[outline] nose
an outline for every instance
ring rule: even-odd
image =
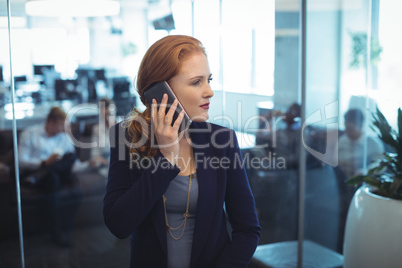
[[[207,84],[205,87],[205,89],[203,95],[204,98],[212,98],[214,95],[214,93],[211,88],[210,84]]]

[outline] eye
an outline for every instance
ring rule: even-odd
[[[200,84],[202,82],[200,81],[202,80],[198,79],[196,80],[191,84],[195,86],[196,86]]]
[[[208,84],[213,80],[212,76],[211,78],[210,76],[208,79]]]

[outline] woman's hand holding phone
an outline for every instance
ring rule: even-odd
[[[171,164],[175,165],[179,154],[179,128],[184,116],[184,109],[180,112],[178,117],[172,125],[173,116],[178,104],[178,100],[176,98],[172,105],[169,109],[167,113],[165,112],[167,107],[168,97],[165,93],[160,106],[158,110],[158,105],[155,99],[152,100],[152,107],[151,116],[154,127],[155,136],[158,143],[159,149],[164,156]]]

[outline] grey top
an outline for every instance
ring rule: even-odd
[[[195,173],[192,182],[190,196],[189,211],[190,217],[187,219],[185,229],[182,237],[178,240],[174,240],[168,231],[166,232],[167,238],[167,250],[168,268],[190,268],[193,235],[195,223],[196,211],[198,200],[198,180]],[[185,220],[183,215],[186,211],[189,182],[190,180],[188,176],[183,176],[179,175],[171,181],[167,190],[165,193],[167,214],[169,226],[173,227],[177,227]],[[175,238],[179,238],[183,230],[183,226],[177,230],[172,230],[172,233]]]

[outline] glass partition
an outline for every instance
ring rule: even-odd
[[[303,244],[302,261],[303,267],[308,267],[315,263],[320,267],[335,267],[342,266],[343,262],[342,250],[343,246],[343,228],[345,223],[347,210],[346,190],[349,190],[339,169],[338,158],[342,156],[338,154],[338,138],[341,134],[339,119],[344,98],[341,94],[341,80],[344,76],[343,67],[344,62],[343,55],[350,55],[350,50],[346,51],[344,44],[345,40],[343,36],[350,30],[344,23],[347,12],[352,10],[364,16],[368,14],[361,6],[351,7],[344,7],[342,1],[328,1],[321,3],[314,1],[306,1],[306,29],[305,96],[304,148],[307,153],[307,165],[304,182]],[[361,18],[355,18],[360,22]]]
[[[11,45],[15,40],[12,35],[12,31],[25,27],[26,21],[24,17],[18,15],[18,12],[14,13],[10,13],[10,1],[1,0],[0,3],[0,196],[1,200],[0,211],[0,215],[1,219],[0,224],[0,265],[6,267],[19,267],[24,266],[23,238],[22,234],[20,202],[19,196],[20,192],[18,180],[18,171],[14,166],[15,161],[14,146],[17,134],[15,124],[15,120],[13,123],[13,110],[12,101],[13,97],[12,68]]]
[[[358,174],[365,173],[373,162],[381,159],[384,152],[389,152],[389,148],[378,139],[377,134],[372,129],[372,116],[378,106],[395,130],[397,127],[396,119],[397,109],[401,106],[400,93],[395,87],[397,79],[392,68],[400,69],[400,64],[396,64],[398,56],[396,46],[401,43],[401,38],[393,34],[396,28],[398,17],[391,5],[397,5],[397,1],[364,0],[366,1],[327,1],[323,3],[315,1],[307,1],[307,17],[306,76],[306,116],[305,127],[313,138],[313,142],[306,141],[305,147],[309,154],[317,156],[321,163],[319,170],[307,170],[305,180],[304,246],[303,266],[307,267],[313,262],[328,267],[338,265],[344,252],[345,224],[350,203],[357,188],[346,184],[346,179]],[[321,258],[311,258],[310,252],[315,252]],[[324,250],[329,254],[318,254]]]
[[[135,20],[126,23],[137,25],[136,29],[130,29],[131,34],[142,37],[136,40],[123,38],[122,14],[95,17],[69,16],[55,16],[51,13],[40,15],[28,15],[27,4],[31,1],[11,1],[11,8],[13,76],[11,77],[9,65],[8,34],[6,26],[0,25],[2,78],[0,82],[1,98],[1,163],[5,158],[8,170],[1,167],[1,230],[0,267],[21,267],[21,262],[28,267],[65,267],[69,266],[86,267],[129,267],[128,239],[118,240],[103,226],[102,203],[106,183],[107,163],[105,135],[98,135],[105,116],[102,112],[108,109],[108,119],[119,121],[135,104],[136,99],[132,89],[132,81],[138,59],[139,47],[145,47],[145,7],[136,6],[125,8]],[[12,127],[15,112],[18,141],[19,165],[14,162]],[[18,228],[18,203],[21,204],[24,246],[21,253]],[[53,170],[44,172],[43,167],[56,158],[60,165]],[[13,178],[17,170],[20,174],[20,198]],[[11,81],[15,89],[15,110],[12,109],[10,93]],[[1,1],[1,12],[6,11],[6,1]],[[88,145],[92,141],[97,144],[92,151]],[[109,98],[114,104],[108,107],[109,101],[103,98]],[[58,120],[64,116],[63,112],[67,114],[66,120]],[[54,115],[55,119],[50,120],[48,115]],[[20,254],[25,253],[23,262]],[[76,8],[83,11],[84,6]],[[107,43],[99,41],[108,39]]]
[[[298,82],[298,11],[284,5],[277,7],[273,1],[254,0],[251,5],[242,1],[209,0],[205,1],[159,1],[155,3],[120,1],[120,12],[116,15],[85,17],[65,11],[68,16],[58,16],[56,11],[46,14],[29,11],[25,2],[15,1],[12,6],[27,22],[13,31],[14,77],[17,99],[16,110],[21,171],[21,201],[25,246],[25,261],[28,267],[37,265],[55,267],[70,265],[81,266],[128,267],[129,241],[116,239],[107,231],[102,218],[102,204],[107,169],[101,167],[102,163],[92,166],[92,142],[105,145],[96,135],[101,118],[99,112],[106,103],[103,98],[112,99],[115,105],[110,111],[117,123],[134,107],[143,109],[133,84],[140,61],[147,48],[156,40],[168,34],[191,34],[200,39],[206,47],[214,79],[212,86],[216,93],[212,101],[210,121],[233,128],[237,133],[243,155],[243,159],[255,197],[260,221],[263,229],[260,245],[267,245],[289,240],[297,241],[297,224],[298,160],[293,155],[295,151],[283,149],[275,143],[285,144],[279,133],[287,129],[286,117],[291,118],[291,104],[297,103],[291,124],[297,128],[291,139],[299,133],[300,101]],[[34,133],[46,132],[47,118],[53,107],[60,107],[67,115],[64,130],[74,144],[74,152],[78,159],[72,172],[74,180],[53,190],[43,186],[43,174],[29,168],[35,157],[30,155],[27,148]],[[17,267],[20,260],[16,249],[2,255],[1,260],[8,267]],[[53,147],[46,143],[47,155],[68,153],[61,143]],[[15,224],[3,230],[18,244]],[[3,122],[4,128],[10,128],[12,118],[5,116]],[[4,202],[5,209],[16,211],[14,205]],[[254,166],[254,160],[261,161],[260,165]]]
[[[397,0],[381,2],[377,0],[351,1],[263,1],[204,0],[118,1],[117,13],[102,15],[74,14],[74,10],[55,11],[45,14],[27,8],[28,1],[11,0],[12,20],[13,80],[16,97],[15,112],[20,160],[21,194],[19,200],[14,178],[15,172],[12,147],[12,116],[7,23],[0,22],[0,196],[1,233],[0,238],[0,267],[21,267],[21,251],[18,233],[18,203],[21,202],[26,267],[129,267],[129,240],[116,239],[103,224],[102,203],[107,177],[107,144],[99,126],[106,123],[103,113],[107,107],[110,124],[121,121],[133,108],[144,109],[135,90],[135,76],[144,53],[153,42],[169,34],[190,34],[201,40],[206,48],[214,80],[211,84],[215,94],[211,101],[210,121],[232,128],[236,131],[262,229],[260,242],[250,267],[283,265],[310,267],[311,263],[322,263],[321,267],[342,265],[343,239],[347,210],[355,189],[344,182],[347,177],[368,167],[367,148],[362,151],[359,163],[352,167],[342,144],[347,134],[347,110],[360,110],[364,118],[363,137],[376,136],[369,128],[371,114],[377,105],[396,128],[396,109],[401,106],[398,88],[400,83],[398,49],[402,41],[397,34]],[[34,134],[47,133],[48,116],[57,106],[67,114],[63,127],[69,143],[45,141],[39,153],[49,155],[38,161],[29,151]],[[43,183],[44,175],[38,172],[43,160],[54,154],[64,155],[66,163],[71,160],[70,150],[77,158],[69,176],[61,178],[60,184],[51,189]],[[8,1],[1,0],[1,20]],[[86,6],[76,7],[83,12]]]

